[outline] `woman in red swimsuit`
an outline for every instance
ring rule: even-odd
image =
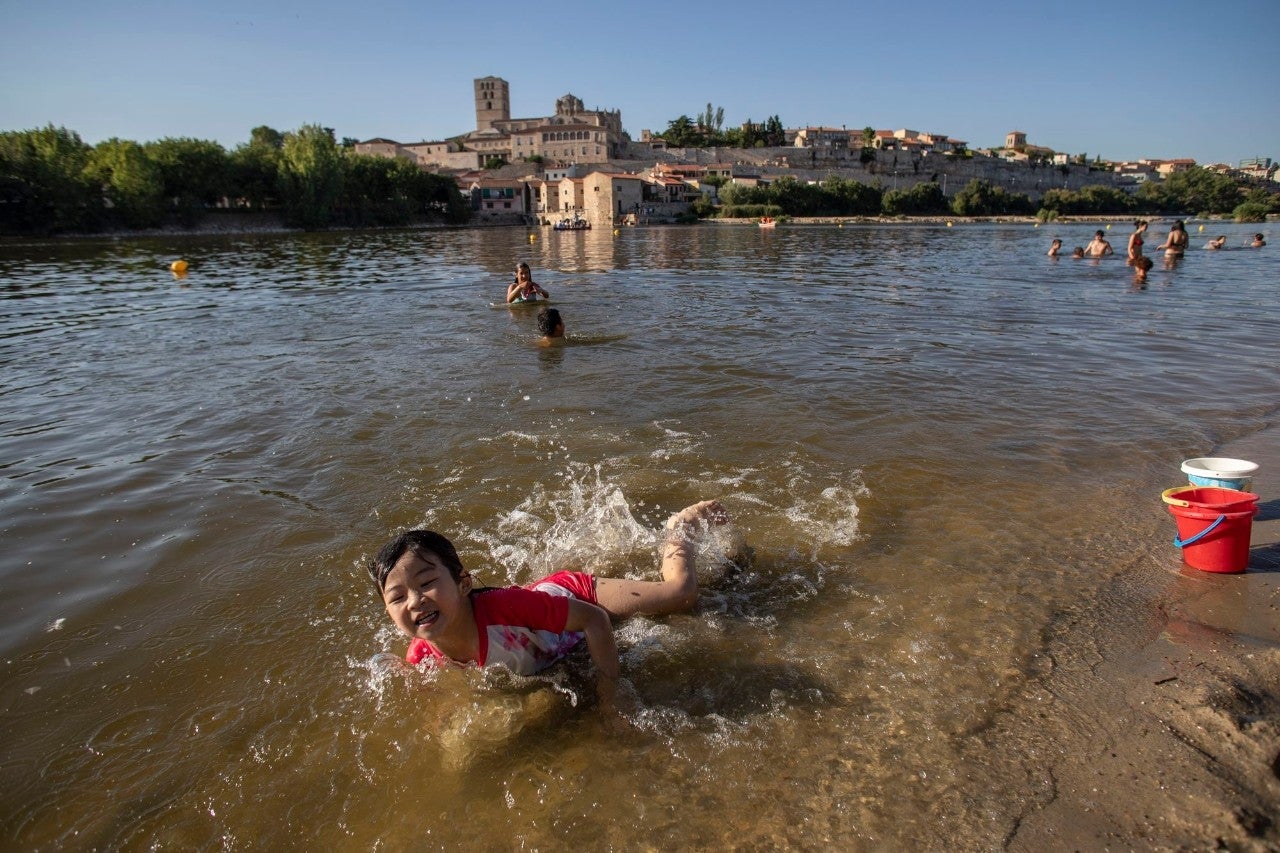
[[[1148,222],[1143,220],[1139,220],[1134,222],[1135,230],[1129,239],[1126,265],[1133,266],[1137,258],[1142,257],[1144,241],[1143,236],[1148,226]]]

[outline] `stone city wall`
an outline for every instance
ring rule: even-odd
[[[861,150],[824,150],[788,147],[745,149],[722,148],[649,150],[647,146],[632,145],[627,153],[631,160],[611,162],[611,167],[635,171],[649,168],[659,162],[692,164],[733,163],[735,175],[747,172],[765,177],[789,174],[801,181],[821,181],[832,175],[872,185],[878,184],[883,190],[908,189],[919,183],[937,182],[948,197],[953,196],[972,180],[979,179],[1038,200],[1050,189],[1078,190],[1087,185],[1122,186],[1119,175],[1111,171],[1093,170],[1086,166],[1029,165],[976,154],[971,157],[913,153],[905,151],[876,150],[874,159],[865,164],[860,162]]]

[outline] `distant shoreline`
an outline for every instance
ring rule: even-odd
[[[433,222],[396,226],[333,227],[312,231],[283,225],[278,219],[265,215],[250,224],[239,218],[234,222],[206,222],[194,227],[168,226],[160,228],[67,233],[54,235],[0,235],[0,243],[27,240],[74,240],[233,236],[269,234],[331,233],[373,231],[436,230],[506,228],[525,228],[543,230],[546,226],[511,223],[482,222],[455,224]],[[970,217],[939,215],[915,216],[838,216],[784,217],[778,225],[933,225],[951,223],[954,227],[969,224],[1038,224],[1047,227],[1064,224],[1132,222],[1143,217],[1126,214],[1122,215],[1062,215],[1051,221],[1041,222],[1033,216],[976,216]],[[1189,214],[1150,216],[1147,221],[1154,223],[1179,219],[1190,221],[1236,223],[1228,216],[1199,217]],[[746,226],[758,224],[756,218],[710,218],[697,221],[699,225],[728,226]],[[1275,220],[1270,215],[1265,223],[1252,223],[1263,226]],[[613,227],[652,227],[642,225]],[[604,226],[597,230],[608,231]]]

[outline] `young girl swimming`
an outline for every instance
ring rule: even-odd
[[[687,507],[667,520],[659,582],[597,577],[582,572],[560,571],[527,585],[498,588],[476,587],[451,542],[439,533],[419,528],[400,534],[385,545],[367,567],[393,624],[411,640],[405,659],[411,664],[427,661],[435,666],[502,665],[520,675],[531,675],[562,659],[583,637],[597,672],[597,691],[605,710],[614,710],[620,669],[610,619],[641,615],[663,615],[691,609],[697,599],[694,536],[709,526],[728,523],[729,516],[717,500],[707,500]]]
[[[516,269],[515,279],[508,287],[506,300],[508,304],[519,302],[536,301],[540,296],[544,299],[549,299],[549,293],[538,284],[532,280],[530,266],[526,263],[520,263]]]

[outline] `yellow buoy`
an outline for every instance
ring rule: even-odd
[[[188,269],[188,262],[184,260],[181,259],[173,261],[170,265],[170,269],[175,273],[185,273]]]
[[[838,223],[838,227],[841,228],[843,228],[843,223]]]
[[[1037,222],[1034,227],[1038,229],[1039,225],[1039,223]]]
[[[1204,226],[1202,223],[1198,228],[1199,231],[1202,232],[1204,231]]]
[[[1112,226],[1110,225],[1112,224],[1107,224],[1106,227],[1107,230],[1110,230]]]
[[[618,229],[614,229],[613,231],[613,235],[616,236],[620,234],[620,230]]]
[[[950,228],[953,224],[952,221],[947,221],[946,224],[946,226]]]

